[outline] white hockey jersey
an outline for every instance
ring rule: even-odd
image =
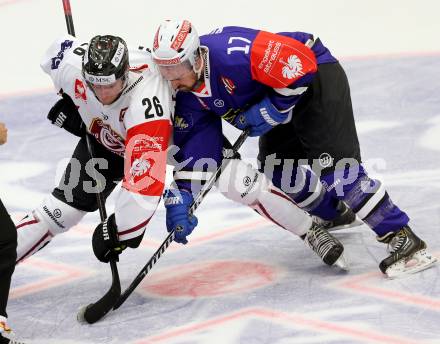
[[[40,65],[46,73],[50,75],[57,91],[67,93],[78,108],[79,113],[89,132],[99,142],[109,150],[125,158],[124,177],[121,192],[117,197],[115,215],[120,240],[130,239],[143,233],[146,224],[155,211],[164,187],[166,163],[166,152],[172,132],[172,118],[175,104],[173,92],[168,82],[152,69],[148,68],[150,57],[147,51],[129,50],[131,68],[128,77],[128,84],[120,97],[110,105],[102,105],[82,77],[82,57],[88,43],[84,43],[69,35],[65,35],[56,40],[47,51]]]

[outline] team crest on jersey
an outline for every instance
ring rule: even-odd
[[[232,95],[233,95],[234,91],[235,91],[236,87],[233,81],[229,78],[223,76],[222,75],[221,80],[223,83],[227,92]]]
[[[117,154],[123,157],[125,150],[125,139],[112,129],[110,125],[106,124],[99,118],[94,118],[91,123],[90,130],[93,136],[103,145],[108,149]]]
[[[77,79],[76,78],[74,87],[75,97],[77,99],[82,99],[83,101],[87,101],[86,90],[86,89],[83,82],[81,80]]]

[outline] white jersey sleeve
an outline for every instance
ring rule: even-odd
[[[54,41],[44,55],[40,63],[43,70],[45,72],[52,78],[55,88],[58,91],[66,87],[66,85],[71,84],[73,79],[80,77],[81,69],[82,57],[85,51],[82,47],[88,43],[82,43],[72,36],[68,35],[60,37]]]

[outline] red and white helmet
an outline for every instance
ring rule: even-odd
[[[188,64],[193,70],[197,58],[199,55],[200,40],[197,31],[188,20],[171,21],[167,20],[160,25],[155,35],[153,46],[152,56],[155,63],[160,67],[171,67],[183,64]]]

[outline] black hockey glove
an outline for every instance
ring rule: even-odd
[[[74,104],[72,100],[67,94],[63,93],[61,99],[56,102],[50,110],[47,116],[51,123],[59,127],[64,129],[75,136],[82,137],[86,134],[85,126],[75,104]]]
[[[93,234],[92,241],[93,250],[95,255],[98,260],[102,262],[107,263],[112,259],[118,259],[118,256],[127,246],[119,241],[117,237],[117,228],[115,220],[115,216],[116,215],[112,214],[103,222],[98,225],[95,230]]]

